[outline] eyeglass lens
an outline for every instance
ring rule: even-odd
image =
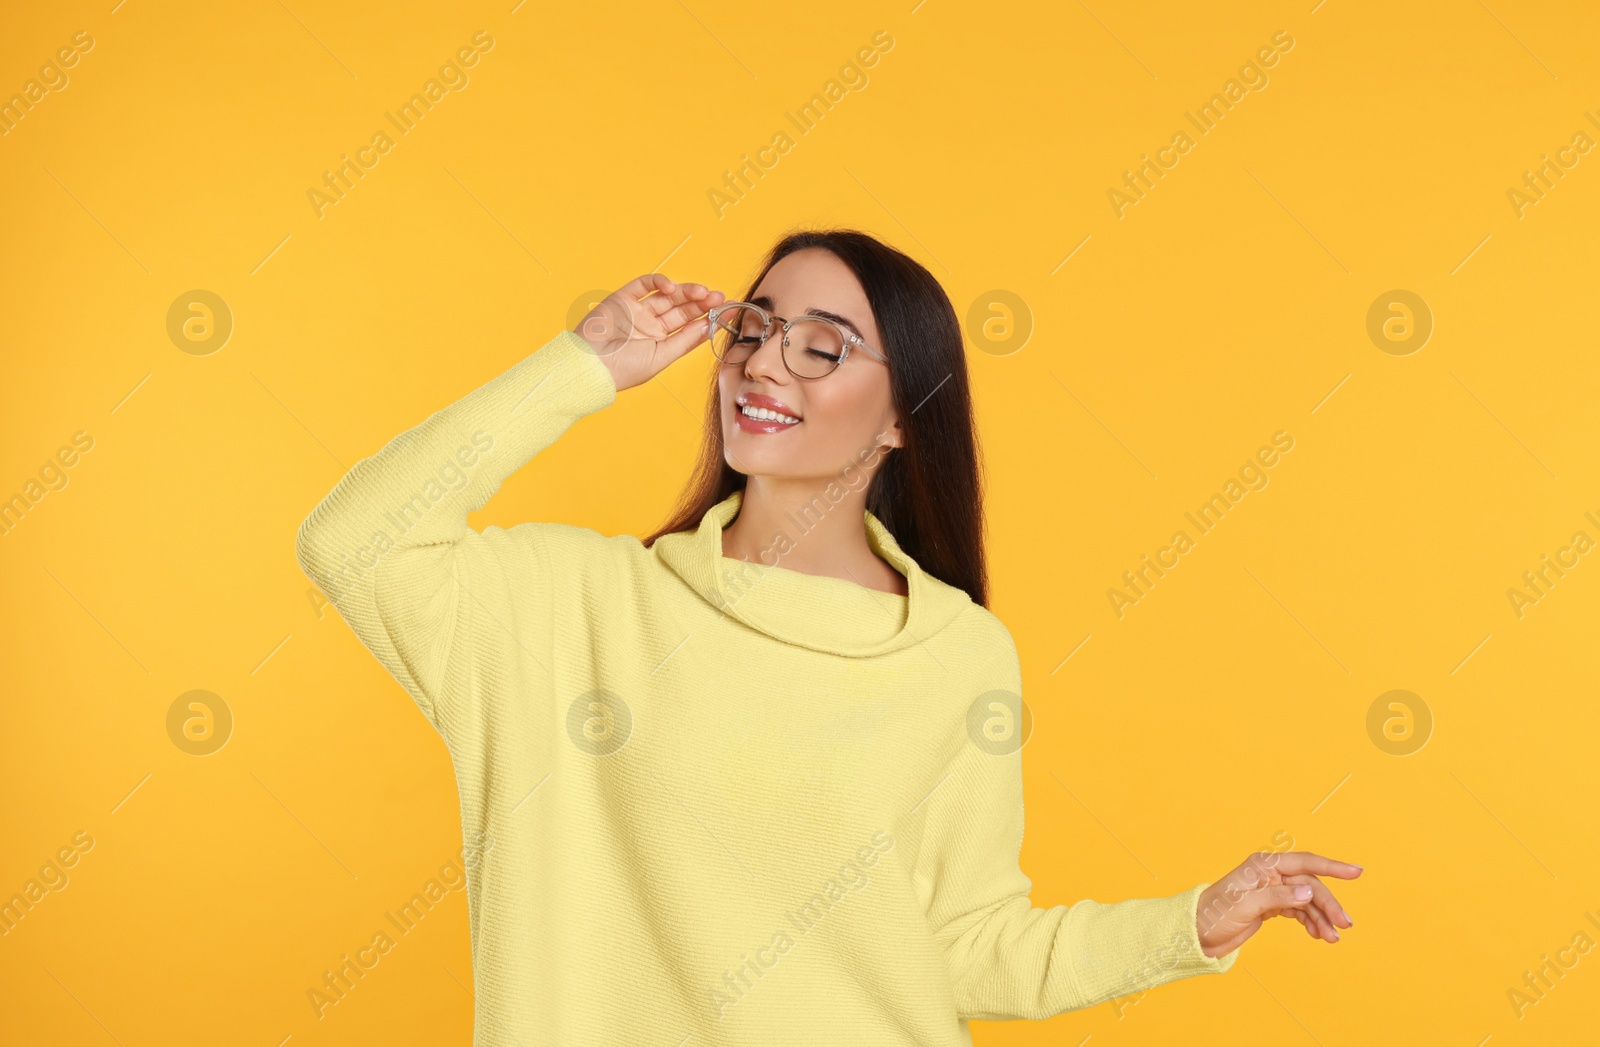
[[[798,318],[788,331],[788,344],[783,347],[783,358],[790,371],[801,377],[823,377],[837,367],[844,353],[844,339],[839,329],[831,323],[818,319]],[[763,337],[763,320],[754,309],[741,306],[719,312],[713,338],[713,348],[719,360],[728,364],[743,364],[760,345]],[[775,319],[770,322],[770,337],[781,337],[782,325]]]

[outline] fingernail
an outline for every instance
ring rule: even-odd
[[[1306,884],[1295,888],[1295,898],[1298,900],[1309,900],[1312,896],[1312,888]]]

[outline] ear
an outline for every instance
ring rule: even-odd
[[[891,426],[885,433],[886,439],[884,445],[890,447],[899,448],[904,446],[904,441],[905,437],[904,432],[898,420],[891,422]]]

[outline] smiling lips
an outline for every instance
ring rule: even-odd
[[[761,394],[747,393],[739,396],[735,402],[735,423],[741,430],[753,433],[774,433],[790,429],[801,423],[800,416],[781,401]]]

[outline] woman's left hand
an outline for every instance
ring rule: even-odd
[[[1312,937],[1336,943],[1340,937],[1335,927],[1350,928],[1354,923],[1330,891],[1317,877],[1322,875],[1354,880],[1362,871],[1362,867],[1307,852],[1258,852],[1201,893],[1197,908],[1197,927],[1203,952],[1212,958],[1233,951],[1259,929],[1265,919],[1286,914],[1298,919]]]

